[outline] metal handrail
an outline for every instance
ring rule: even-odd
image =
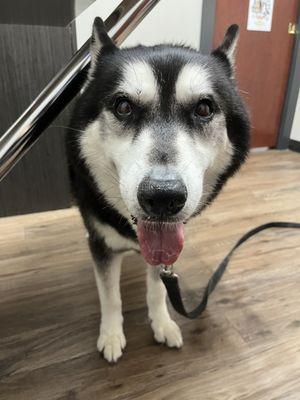
[[[89,48],[90,38],[75,54],[70,61],[53,79],[26,110],[6,132],[0,139],[0,181],[24,155],[37,140],[42,133],[67,105],[79,91],[82,86],[90,60]],[[106,28],[116,44],[121,44],[134,29],[160,0],[123,0],[120,4],[106,20],[105,23]],[[111,33],[115,30],[114,34]]]

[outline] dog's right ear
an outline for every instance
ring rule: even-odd
[[[99,54],[113,51],[117,48],[107,33],[103,20],[99,17],[96,17],[93,24],[93,29],[92,33],[90,49],[91,57],[91,66],[90,70],[93,71],[95,68]]]

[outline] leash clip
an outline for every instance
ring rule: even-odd
[[[173,264],[171,265],[169,265],[161,264],[160,269],[160,276],[163,278],[172,278],[176,277],[177,279],[178,275],[174,272],[174,268]]]

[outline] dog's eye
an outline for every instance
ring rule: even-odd
[[[213,113],[213,110],[211,102],[208,100],[201,100],[197,105],[194,112],[197,117],[199,117],[203,119],[207,119],[211,117]]]
[[[118,99],[115,104],[115,110],[118,115],[122,117],[124,117],[129,116],[132,112],[132,106],[130,102],[126,99],[123,98],[119,99]]]

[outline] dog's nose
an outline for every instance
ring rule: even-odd
[[[139,184],[137,196],[139,203],[142,208],[149,216],[162,218],[176,215],[184,206],[187,198],[187,190],[185,185],[181,179],[169,179],[165,180],[161,179],[155,179],[148,177]]]

